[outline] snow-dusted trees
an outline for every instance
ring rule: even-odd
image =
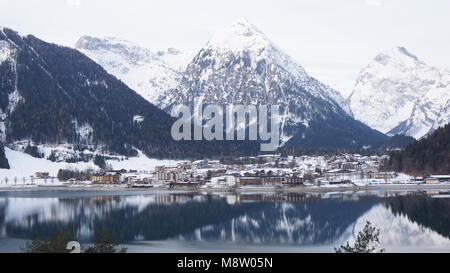
[[[355,242],[353,246],[350,246],[349,242],[346,243],[346,245],[343,245],[338,248],[335,248],[336,253],[382,253],[386,250],[380,247],[379,234],[380,236],[380,229],[376,228],[377,227],[372,226],[371,222],[367,221],[365,226],[362,231],[359,232]]]

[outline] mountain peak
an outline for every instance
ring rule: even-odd
[[[208,45],[211,47],[217,47],[235,51],[251,50],[264,48],[271,44],[269,40],[261,31],[248,21],[244,19],[241,19],[230,25],[215,33],[211,40],[209,41]]]
[[[80,38],[76,44],[76,48],[79,49],[83,49],[96,50],[104,48],[117,47],[124,48],[122,47],[133,48],[141,48],[136,44],[127,40],[121,38],[111,37],[99,38],[86,35],[81,37]]]
[[[102,38],[98,38],[87,36],[82,36],[74,47],[83,53],[103,67],[109,73],[121,80],[143,97],[150,102],[154,102],[162,92],[176,87],[181,79],[183,72],[192,58],[192,55],[174,48],[170,48],[166,50],[158,51],[154,53],[148,49],[140,46],[137,44],[124,39],[111,37]]]
[[[358,77],[350,99],[351,108],[356,118],[374,128],[388,134],[404,134],[419,138],[425,134],[436,124],[442,124],[437,120],[441,117],[446,117],[445,111],[441,111],[448,100],[447,91],[450,85],[446,82],[440,69],[426,64],[405,48],[399,46],[378,54],[375,59],[362,69]],[[448,117],[442,120],[449,121]]]
[[[81,49],[88,48],[91,44],[92,43],[97,43],[101,42],[101,39],[85,35],[83,36],[81,36],[76,43],[75,47],[79,49]]]
[[[403,64],[418,65],[424,65],[424,63],[416,56],[409,52],[406,48],[401,46],[396,46],[398,47],[395,47],[380,53],[375,57],[374,61],[380,64],[384,65],[393,64],[391,63],[405,65]]]
[[[419,60],[416,56],[412,54],[405,48],[400,46],[401,47],[397,47],[397,50],[404,55],[413,59],[416,61],[420,61]]]

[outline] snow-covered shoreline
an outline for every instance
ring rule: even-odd
[[[215,188],[193,188],[189,189],[183,188],[176,188],[172,189],[164,188],[159,188],[141,189],[129,188],[125,185],[46,185],[19,185],[15,186],[0,187],[0,192],[18,192],[47,191],[72,192],[76,191],[89,192],[93,194],[98,193],[114,193],[118,195],[128,195],[133,192],[137,195],[146,194],[167,194],[192,192],[201,193],[227,192],[232,193],[266,193],[270,191],[265,187],[258,188],[258,187],[234,189],[235,188],[223,188],[219,189]],[[350,186],[323,187],[311,186],[303,186],[291,187],[275,188],[269,192],[287,193],[318,193],[341,192],[360,192],[365,191],[369,192],[378,191],[443,191],[450,190],[450,184],[407,184],[403,185],[399,184],[386,184],[384,185]]]

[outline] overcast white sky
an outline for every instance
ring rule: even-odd
[[[277,45],[295,58],[312,75],[345,93],[349,92],[360,69],[370,61],[378,52],[397,46],[403,46],[429,64],[444,67],[450,67],[450,0],[444,0],[245,0],[223,0],[219,1],[205,0],[0,0],[0,25],[14,29],[23,34],[32,34],[47,41],[69,46],[73,46],[79,37],[86,34],[100,37],[113,36],[127,39],[153,50],[158,50],[173,47],[187,51],[195,51],[200,49],[216,31],[240,18],[246,18],[264,32]]]

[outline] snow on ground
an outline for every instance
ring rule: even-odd
[[[176,167],[178,163],[183,161],[169,160],[163,160],[153,159],[149,158],[140,151],[138,149],[138,156],[136,157],[129,158],[125,160],[121,161],[111,160],[107,160],[107,164],[111,165],[113,169],[117,170],[122,169],[128,170],[149,171],[154,171],[155,167],[158,166]]]
[[[89,168],[94,169],[98,169],[98,167],[91,162],[65,163],[67,162],[53,162],[49,160],[41,158],[36,158],[22,152],[15,151],[9,148],[5,147],[5,153],[10,165],[11,169],[0,169],[0,181],[3,181],[7,178],[10,183],[14,183],[15,178],[17,178],[17,184],[21,184],[24,177],[28,179],[37,172],[48,172],[51,177],[56,177],[59,169],[85,170]],[[125,159],[121,161],[109,160],[106,162],[114,169],[120,169],[144,171],[154,171],[155,166],[165,165],[166,166],[175,166],[180,161],[168,160],[163,160],[151,159],[146,156],[140,151],[137,157]],[[38,180],[33,182],[39,182]]]
[[[28,178],[33,175],[37,172],[49,172],[50,176],[56,176],[59,169],[85,169],[89,168],[98,169],[92,162],[87,163],[83,162],[77,163],[66,163],[62,162],[58,163],[45,159],[33,157],[25,153],[12,150],[6,147],[5,148],[5,153],[10,165],[11,169],[0,169],[0,179],[3,180],[7,177],[11,181],[16,177],[20,179],[24,177]]]

